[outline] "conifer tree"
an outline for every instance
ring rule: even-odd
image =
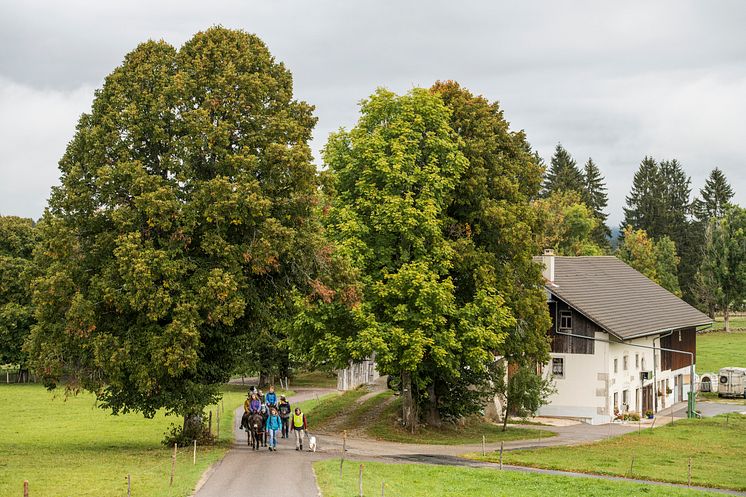
[[[598,223],[592,234],[595,242],[602,247],[609,246],[610,229],[606,224],[606,220],[608,216],[605,211],[608,203],[608,198],[606,185],[603,177],[597,166],[590,157],[584,167],[584,188],[582,199],[585,204],[592,212]]]
[[[716,167],[711,172],[703,187],[700,191],[700,197],[695,200],[692,208],[693,214],[699,222],[707,223],[710,218],[721,218],[725,213],[726,209],[734,195],[734,191],[728,182],[722,170]]]
[[[660,192],[661,174],[657,162],[651,157],[645,156],[634,176],[632,189],[626,199],[627,206],[623,208],[625,216],[622,225],[622,230],[629,226],[635,229],[644,229],[648,235],[654,237],[660,235],[662,231],[660,213],[661,209]]]
[[[548,196],[556,192],[574,191],[582,195],[585,189],[585,184],[583,174],[572,157],[559,143],[556,148],[546,175],[543,192],[544,196]]]

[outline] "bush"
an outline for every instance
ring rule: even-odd
[[[184,425],[180,426],[174,423],[171,424],[169,428],[164,434],[163,445],[170,447],[176,443],[180,447],[192,445],[193,441],[196,440],[198,445],[206,445],[214,443],[215,437],[211,434],[203,416],[199,416],[190,423],[192,429],[185,429]]]

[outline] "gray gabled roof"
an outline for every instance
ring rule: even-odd
[[[622,339],[644,336],[667,330],[710,324],[713,320],[652,281],[614,256],[561,257],[555,255],[555,282],[546,282],[547,289],[608,332]]]

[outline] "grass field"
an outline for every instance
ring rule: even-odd
[[[322,371],[313,371],[311,372],[306,372],[298,373],[291,378],[289,382],[291,387],[298,388],[337,388],[337,378],[336,374]]]
[[[698,373],[709,372],[718,372],[720,368],[731,366],[746,367],[746,331],[733,331],[729,333],[723,332],[714,332],[704,333],[697,336],[697,362],[696,367]]]
[[[174,486],[169,488],[172,449],[163,447],[160,443],[171,423],[181,424],[180,418],[158,414],[151,420],[137,414],[114,416],[96,406],[95,399],[90,393],[67,398],[47,392],[41,385],[26,384],[22,385],[0,385],[0,479],[0,496],[22,495],[23,480],[29,480],[31,496],[63,496],[120,497],[126,494],[126,475],[132,474],[132,496],[153,497],[189,496],[201,474],[227,451],[232,439],[233,409],[243,402],[246,392],[231,387],[225,391],[223,400],[224,410],[220,420],[220,441],[212,448],[197,447],[197,465],[192,465],[192,447],[179,448],[176,463]],[[212,423],[217,424],[216,406],[210,406],[215,416]]]
[[[406,443],[435,444],[452,445],[481,443],[483,434],[488,443],[513,440],[555,436],[553,432],[520,427],[508,427],[507,431],[503,432],[501,426],[485,422],[478,418],[470,421],[463,426],[444,424],[441,428],[427,427],[422,427],[416,434],[412,434],[397,423],[397,418],[401,408],[401,402],[397,400],[389,405],[374,423],[368,426],[367,432],[371,437],[382,440]]]
[[[575,497],[580,496],[593,497],[644,496],[653,497],[700,497],[718,495],[713,493],[668,487],[584,478],[530,474],[517,472],[443,466],[404,464],[389,464],[365,462],[363,472],[363,491],[366,496],[379,495],[384,482],[386,496],[409,497],[501,497]],[[316,462],[314,468],[323,497],[350,497],[358,495],[359,463],[347,461],[344,466],[343,479],[339,478],[339,459]]]
[[[746,316],[732,316],[730,319],[731,330],[746,330]],[[718,330],[724,329],[724,321],[722,316],[717,316],[713,325],[713,329]]]
[[[746,490],[746,421],[746,417],[731,413],[726,422],[726,416],[693,420],[677,421],[675,425],[644,430],[641,434],[633,433],[586,445],[505,452],[503,459],[504,463],[544,468],[623,476],[629,476],[633,456],[635,460],[631,475],[636,478],[681,483],[687,483],[688,459],[692,457],[692,483],[696,485]],[[468,455],[474,459],[496,462],[499,456],[493,453],[484,457],[479,454]]]

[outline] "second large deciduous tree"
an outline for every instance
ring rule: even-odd
[[[110,74],[96,95],[90,114],[84,114],[60,164],[62,185],[54,189],[41,225],[43,238],[37,261],[43,276],[36,281],[34,297],[38,320],[28,347],[37,369],[49,384],[94,390],[102,404],[115,412],[136,410],[151,416],[159,407],[184,416],[186,421],[198,419],[203,407],[217,397],[219,384],[227,380],[241,342],[250,341],[262,323],[263,305],[306,277],[304,269],[313,255],[306,242],[314,236],[311,215],[316,193],[316,176],[308,144],[315,121],[310,105],[293,99],[292,76],[257,36],[217,27],[197,34],[178,50],[163,42],[143,42]]]
[[[349,132],[342,131],[332,136],[323,155],[331,173],[332,206],[328,222],[329,233],[360,272],[361,299],[347,323],[359,329],[352,337],[347,329],[324,341],[354,343],[357,350],[375,351],[381,372],[399,377],[403,401],[403,418],[408,428],[415,429],[420,417],[433,424],[477,411],[492,394],[489,379],[497,370],[495,356],[545,358],[546,350],[547,311],[540,285],[540,270],[530,257],[536,250],[531,232],[536,221],[528,201],[540,188],[541,171],[521,133],[510,133],[499,108],[451,83],[439,83],[432,90],[416,89],[401,97],[382,89],[362,104],[360,122]]]

